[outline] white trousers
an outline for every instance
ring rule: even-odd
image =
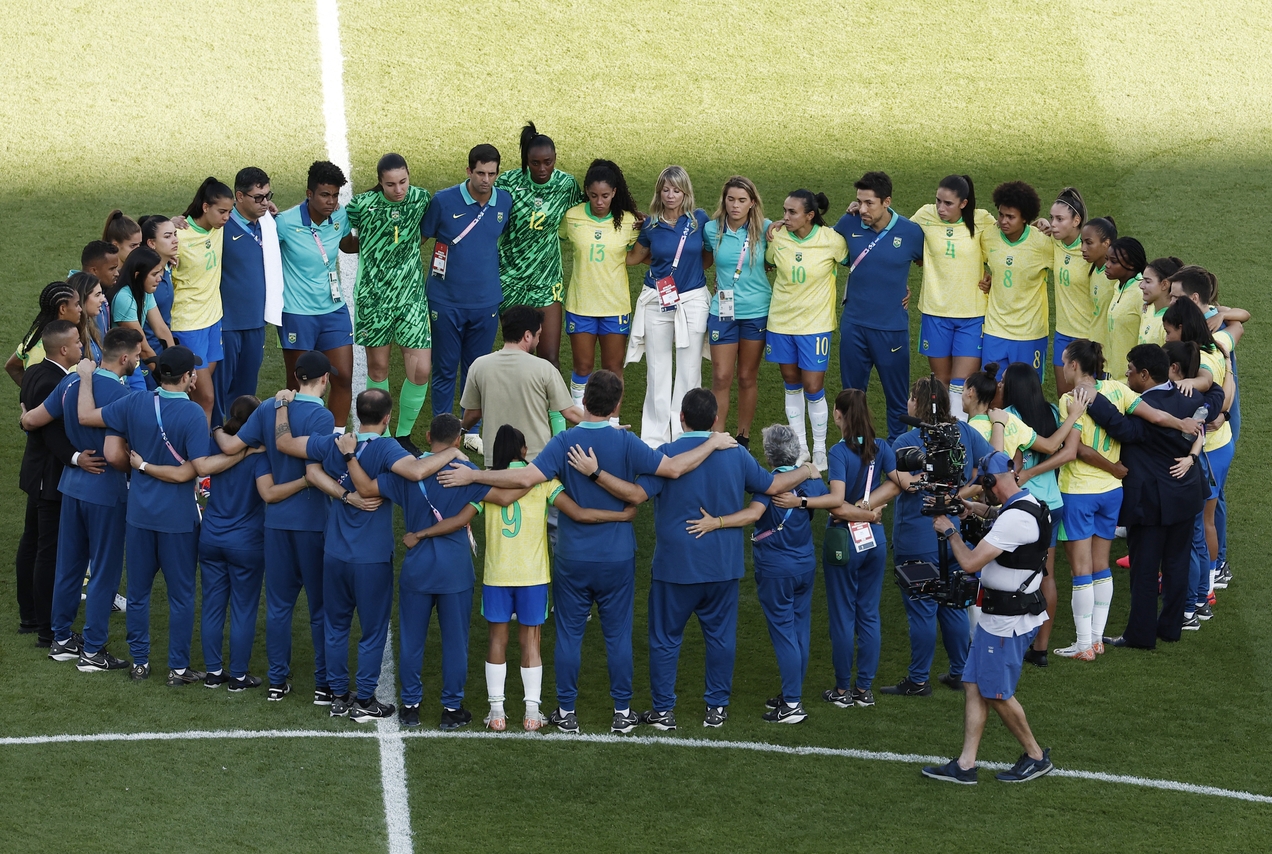
[[[708,294],[704,288],[685,296],[675,312],[662,312],[656,300],[644,306],[645,340],[645,355],[647,367],[647,385],[642,414],[641,440],[655,448],[677,438],[681,434],[680,411],[684,395],[692,389],[701,387],[703,354],[710,303],[709,299],[698,296]],[[677,347],[675,330],[676,314],[682,312],[689,333],[682,336],[681,346]]]

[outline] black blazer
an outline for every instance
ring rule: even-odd
[[[71,464],[72,456],[77,450],[67,438],[62,421],[58,419],[43,428],[28,433],[25,451],[21,462],[19,486],[26,494],[39,498],[54,500],[61,498],[58,487],[63,468]],[[45,360],[24,371],[20,397],[21,402],[29,412],[40,406],[66,375],[61,366],[50,360]]]
[[[1091,418],[1122,444],[1121,461],[1128,471],[1123,483],[1123,496],[1119,519],[1122,525],[1145,525],[1158,526],[1191,523],[1202,510],[1210,490],[1200,466],[1195,464],[1182,479],[1169,474],[1176,458],[1188,455],[1193,441],[1178,431],[1155,426],[1133,415],[1124,416],[1102,395],[1097,394],[1087,411]],[[1204,400],[1197,396],[1187,397],[1172,387],[1168,390],[1150,390],[1142,395],[1144,402],[1181,419],[1190,417]]]

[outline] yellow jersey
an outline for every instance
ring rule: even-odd
[[[1208,371],[1216,384],[1222,386],[1227,374],[1227,367],[1225,354],[1221,349],[1217,348],[1211,351],[1201,350],[1200,355],[1200,369]],[[1226,417],[1222,426],[1218,429],[1206,433],[1203,450],[1209,452],[1225,446],[1231,441],[1232,435],[1230,425]],[[1231,343],[1231,338],[1227,337],[1227,343]]]
[[[1020,418],[1008,411],[1006,422],[1004,426],[1004,447],[996,450],[1001,450],[1010,458],[1014,458],[1017,451],[1023,452],[1030,449],[1037,437],[1036,432]],[[993,425],[988,414],[982,414],[968,418],[968,424],[978,431],[988,443],[991,439]]]
[[[1121,487],[1121,482],[1112,475],[1088,463],[1076,459],[1061,466],[1058,480],[1061,492],[1071,494],[1101,494]],[[1081,442],[1111,462],[1120,462],[1120,443],[1096,424],[1089,414],[1084,412],[1074,425],[1074,429],[1079,431]],[[1113,380],[1100,380],[1095,382],[1095,390],[1102,395],[1124,415],[1130,413],[1140,401],[1139,396],[1123,383]],[[1060,398],[1059,407],[1061,418],[1067,420],[1072,394],[1066,394]]]
[[[803,240],[782,227],[768,244],[765,260],[776,268],[768,321],[768,330],[777,334],[807,335],[833,332],[836,325],[837,267],[848,255],[846,240],[831,228],[815,225]]]
[[[994,219],[986,210],[978,209],[973,213],[976,235],[970,234],[962,218],[952,224],[941,220],[933,203],[919,209],[912,218],[924,232],[923,277],[918,305],[921,313],[932,316],[957,318],[984,317],[989,297],[980,290],[979,283],[984,273],[984,258],[980,235],[995,230]]]
[[[1091,291],[1090,266],[1081,255],[1080,238],[1067,246],[1057,239],[1053,239],[1053,269],[1055,284],[1056,319],[1055,330],[1058,334],[1077,339],[1090,337],[1094,314],[1094,303]]]
[[[1106,362],[1106,370],[1115,377],[1125,370],[1126,354],[1138,343],[1143,295],[1139,287],[1141,276],[1137,275],[1119,289],[1115,282],[1113,298],[1106,314],[1104,354]]]
[[[984,326],[984,334],[1015,341],[1030,341],[1047,337],[1049,333],[1049,309],[1046,283],[1053,261],[1052,239],[1031,226],[1026,227],[1020,238],[1010,243],[998,228],[990,229],[982,233],[982,245],[992,276],[992,280]]]
[[[23,355],[21,344],[17,348],[14,353],[22,363],[24,370],[32,367],[40,363],[46,359],[46,351],[41,340],[37,340],[28,352]]]
[[[565,311],[582,316],[595,317],[630,316],[632,309],[629,280],[625,260],[627,252],[636,241],[639,230],[634,216],[626,212],[620,228],[615,229],[612,213],[603,218],[593,217],[589,204],[585,202],[568,209],[562,221],[561,234],[573,248],[573,268],[564,306]]]
[[[1091,272],[1089,277],[1092,302],[1092,313],[1089,339],[1102,344],[1107,351],[1108,346],[1107,335],[1107,314],[1115,295],[1116,285],[1108,279],[1105,271],[1106,267],[1102,266]]]
[[[1138,338],[1138,344],[1150,343],[1162,346],[1165,342],[1165,336],[1162,318],[1169,306],[1154,310],[1151,305],[1144,305],[1141,310],[1140,326]]]
[[[563,488],[559,480],[553,479],[534,487],[520,499],[507,507],[487,504],[489,512],[485,512],[486,546],[483,583],[492,586],[517,587],[545,584],[550,581],[549,549],[547,523],[548,508]],[[515,463],[510,467],[520,467],[524,465]]]
[[[193,331],[210,327],[223,316],[220,290],[222,250],[224,230],[220,228],[205,230],[190,220],[188,229],[178,229],[178,263],[172,270],[173,290],[173,302],[170,327],[172,331]]]

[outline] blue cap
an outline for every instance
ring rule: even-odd
[[[1000,451],[994,451],[982,457],[977,466],[978,471],[982,474],[1000,474],[1012,471],[1012,466],[1010,458],[1004,453]]]

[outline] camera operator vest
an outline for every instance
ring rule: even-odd
[[[1002,513],[1017,511],[1026,513],[1034,518],[1039,528],[1039,537],[1035,542],[1019,546],[1014,551],[1001,553],[995,560],[1002,567],[1033,572],[1045,569],[1046,561],[1050,545],[1052,522],[1048,506],[1041,502],[1035,503],[1024,501],[1017,501],[1003,508]]]

